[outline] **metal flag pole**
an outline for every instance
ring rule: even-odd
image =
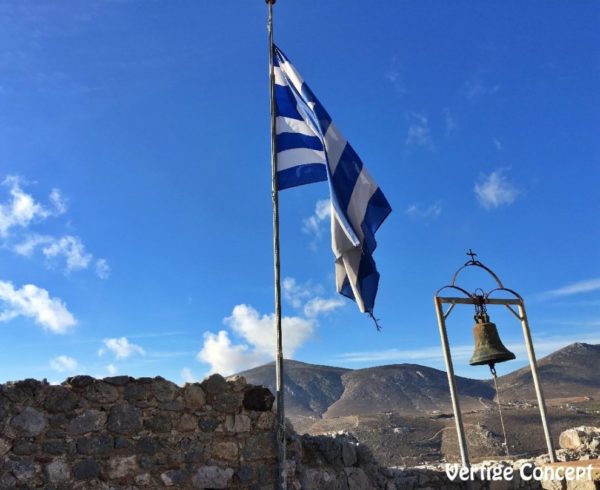
[[[280,255],[279,232],[279,211],[277,169],[276,132],[274,85],[273,40],[273,5],[277,0],[266,0],[268,7],[269,59],[270,81],[270,110],[271,144],[272,192],[273,216],[274,277],[275,295],[276,357],[276,391],[277,413],[277,431],[276,435],[277,441],[278,465],[277,488],[283,490],[287,489],[286,466],[286,445],[283,376],[282,322],[281,317]]]

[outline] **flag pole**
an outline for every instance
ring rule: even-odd
[[[286,466],[286,446],[283,377],[282,321],[281,316],[280,254],[279,233],[279,211],[277,169],[276,135],[274,83],[273,42],[273,5],[277,0],[266,0],[268,7],[269,57],[270,81],[270,113],[271,147],[272,191],[273,217],[274,278],[275,300],[276,355],[276,374],[277,430],[276,434],[277,442],[278,465],[277,488],[283,490],[287,489]]]

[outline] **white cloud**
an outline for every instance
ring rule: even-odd
[[[258,351],[272,355],[275,351],[275,337],[274,332],[275,321],[274,314],[266,315],[260,315],[258,311],[249,305],[241,304],[235,306],[230,317],[225,318],[225,323],[237,334],[242,337]],[[298,317],[282,317],[282,329],[285,340],[284,347],[284,357],[291,357],[298,347],[311,337],[315,328],[314,321]]]
[[[87,252],[85,246],[80,238],[76,236],[66,235],[60,238],[44,235],[33,234],[28,236],[25,240],[17,244],[13,248],[14,252],[20,255],[29,257],[35,253],[36,249],[41,248],[41,253],[46,257],[48,267],[53,268],[64,262],[64,272],[69,273],[75,271],[87,269],[91,264],[93,259],[93,255]],[[107,279],[110,275],[111,270],[107,260],[102,258],[95,261],[95,271],[98,276],[103,279]]]
[[[45,257],[51,260],[58,257],[64,258],[65,262],[65,271],[69,272],[77,270],[86,269],[92,259],[92,255],[86,252],[83,244],[78,237],[70,236],[65,236],[61,238],[54,240],[48,245],[41,250]]]
[[[50,360],[50,364],[51,368],[59,372],[71,372],[75,371],[78,367],[78,363],[74,358],[64,355],[60,355]]]
[[[49,198],[52,204],[54,209],[54,213],[58,215],[66,213],[67,207],[66,200],[58,189],[54,188],[51,192]]]
[[[421,114],[415,113],[408,114],[409,125],[407,137],[405,143],[408,145],[416,145],[430,149],[434,149],[434,146],[430,131],[427,117]]]
[[[310,283],[298,284],[295,278],[287,277],[282,280],[282,291],[284,299],[290,303],[295,308],[300,308],[304,302],[322,290],[322,288],[313,286]]]
[[[410,205],[405,212],[408,216],[414,219],[433,219],[439,217],[442,211],[442,206],[440,202],[436,202],[428,206],[423,206],[415,203]]]
[[[8,201],[0,205],[0,237],[7,237],[12,228],[26,228],[33,222],[43,220],[50,216],[56,216],[64,213],[66,209],[65,203],[57,189],[53,189],[50,195],[50,199],[52,206],[49,208],[36,201],[33,196],[24,192],[21,186],[22,180],[16,176],[7,176],[1,184],[8,187],[10,196]]]
[[[29,235],[24,241],[14,246],[13,250],[18,254],[29,257],[33,254],[38,246],[50,243],[54,240],[51,236],[39,235]]]
[[[517,199],[519,192],[515,186],[506,179],[502,170],[497,170],[486,176],[482,176],[479,181],[474,185],[474,191],[479,202],[484,208],[489,209],[512,204]]]
[[[111,273],[111,269],[106,259],[101,258],[101,259],[96,260],[95,267],[97,276],[102,279],[108,279]]]
[[[233,345],[226,330],[220,330],[217,335],[209,332],[204,333],[204,344],[202,349],[197,355],[198,360],[210,365],[210,373],[219,373],[225,376],[268,362],[274,358],[265,353],[253,350],[247,345],[241,344]]]
[[[118,369],[115,364],[111,364],[113,363],[106,365],[107,372],[112,376],[116,374],[118,370]]]
[[[393,57],[391,62],[390,67],[386,73],[386,79],[391,83],[395,90],[398,94],[403,95],[407,93],[406,87],[404,79],[400,70],[399,63],[397,57]]]
[[[315,206],[315,210],[314,214],[307,218],[303,219],[302,232],[313,236],[313,240],[309,243],[309,248],[316,252],[318,243],[321,238],[324,231],[324,223],[330,219],[331,211],[331,203],[329,199],[318,200]]]
[[[193,374],[191,370],[192,369],[185,367],[187,368],[183,368],[181,372],[181,376],[185,383],[194,383],[198,381],[198,380]]]
[[[306,303],[304,307],[304,314],[309,318],[314,318],[320,315],[329,313],[341,307],[346,303],[340,298],[333,298],[327,299],[316,297]]]
[[[50,297],[48,291],[32,284],[28,284],[19,289],[15,289],[11,282],[4,281],[0,281],[0,302],[4,308],[0,312],[0,321],[7,321],[20,316],[33,318],[36,323],[49,330],[55,333],[64,333],[76,324],[75,318],[68,310],[66,306],[60,299]]]
[[[547,298],[553,298],[569,296],[600,290],[600,278],[591,278],[593,279],[584,280],[569,284],[562,287],[541,293],[541,296]]]
[[[0,237],[5,240],[4,245],[19,255],[31,257],[39,248],[47,260],[46,265],[52,268],[64,263],[64,270],[68,273],[73,271],[87,269],[93,261],[93,255],[87,251],[81,239],[76,236],[66,235],[59,238],[50,235],[30,234],[24,237],[23,232],[33,224],[43,221],[48,217],[63,215],[67,210],[66,200],[58,189],[52,189],[49,196],[49,204],[45,205],[37,201],[34,197],[23,190],[24,181],[16,176],[7,176],[1,184],[9,189],[10,198],[5,202],[0,204]],[[96,272],[99,277],[106,278],[110,275],[110,268],[106,259],[97,259],[96,264]],[[22,229],[22,234],[17,234],[9,241],[9,236],[14,229]]]
[[[480,75],[476,75],[470,79],[466,81],[463,92],[466,97],[470,102],[474,102],[484,96],[496,94],[500,89],[500,85],[498,84],[493,85],[485,83],[482,79]]]
[[[122,337],[120,338],[112,338],[104,339],[105,348],[101,348],[98,353],[101,357],[107,350],[113,353],[117,359],[125,359],[130,357],[135,354],[145,355],[144,349],[140,346],[136,344],[130,343],[126,337]]]
[[[276,347],[275,314],[261,314],[250,305],[240,304],[234,307],[231,316],[225,318],[224,323],[230,330],[220,330],[217,334],[210,332],[204,333],[204,345],[196,357],[199,361],[209,364],[211,373],[217,372],[226,375],[241,371],[274,360]],[[325,299],[321,297],[322,287],[310,283],[298,284],[294,278],[287,277],[282,280],[282,290],[284,298],[293,306],[298,309],[302,308],[304,316],[288,316],[282,318],[283,344],[285,358],[292,358],[295,352],[313,336],[317,323],[317,317],[332,312],[346,304],[342,298]],[[235,344],[234,336],[241,340]]]
[[[330,217],[331,208],[330,199],[324,199],[317,201],[314,214],[303,220],[303,225],[302,230],[304,233],[314,235],[319,238],[323,232],[322,223]]]
[[[446,134],[449,135],[453,133],[458,127],[458,126],[452,114],[448,108],[447,107],[444,111],[445,121],[446,130]]]
[[[496,138],[493,138],[493,141],[494,145],[498,151],[502,151],[503,150],[503,146],[501,142],[501,141]]]
[[[275,325],[274,315],[261,315],[251,306],[241,304],[235,306],[230,317],[224,320],[225,324],[238,336],[243,339],[245,343],[233,344],[227,331],[221,330],[216,334],[209,332],[204,333],[204,345],[196,357],[200,361],[209,364],[211,373],[218,372],[224,375],[230,374],[262,364],[274,359],[276,346]],[[291,358],[296,350],[313,335],[315,324],[314,320],[297,317],[282,317],[282,328],[284,340],[284,354],[285,358]]]

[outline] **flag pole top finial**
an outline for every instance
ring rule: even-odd
[[[272,5],[274,5],[276,2],[276,0],[265,0],[265,3]]]

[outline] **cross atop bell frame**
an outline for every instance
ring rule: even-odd
[[[462,463],[466,467],[470,466],[468,451],[457,391],[451,355],[446,328],[446,321],[455,306],[462,304],[478,306],[484,305],[504,305],[521,323],[525,344],[528,355],[549,456],[552,463],[557,462],[552,440],[548,425],[544,398],[540,382],[535,354],[523,298],[516,291],[504,287],[498,276],[489,268],[475,258],[476,254],[470,250],[467,254],[472,258],[455,272],[450,284],[439,289],[434,295],[434,299],[447,374]],[[490,274],[498,286],[487,293],[479,289],[481,294],[471,293],[455,284],[460,273],[470,267],[477,267]],[[441,296],[440,292],[450,290],[461,293],[464,297]],[[491,298],[498,293],[506,293],[512,297]],[[450,305],[444,313],[443,307],[444,303]]]

